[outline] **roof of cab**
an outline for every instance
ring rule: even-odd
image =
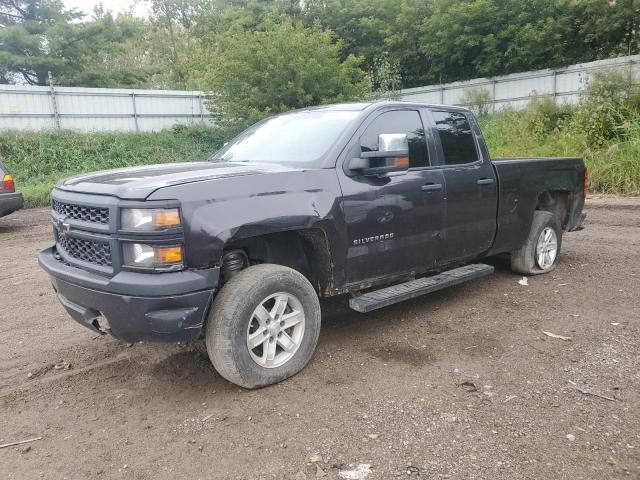
[[[371,107],[392,106],[407,106],[433,108],[444,108],[452,110],[464,111],[468,111],[466,107],[438,104],[431,104],[416,102],[415,102],[380,100],[379,101],[367,102],[343,103],[324,105],[309,107],[300,109],[299,111],[311,110],[318,111],[362,111]]]
[[[331,111],[361,111],[373,104],[370,102],[355,102],[353,103],[344,103],[323,105],[304,108],[300,110]]]

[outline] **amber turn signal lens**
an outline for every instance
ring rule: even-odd
[[[403,156],[401,157],[395,157],[394,162],[395,166],[398,167],[403,168],[407,168],[409,165],[409,157]]]
[[[154,247],[154,263],[160,265],[164,264],[181,263],[183,258],[181,246],[173,246],[169,247]]]
[[[153,225],[156,227],[162,227],[162,228],[180,225],[180,219],[179,214],[177,209],[172,209],[170,210],[158,210],[153,213]]]

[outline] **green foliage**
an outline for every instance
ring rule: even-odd
[[[492,98],[491,97],[491,93],[488,89],[481,87],[473,87],[465,90],[461,98],[462,104],[474,112],[475,115],[480,117],[488,114],[491,107]]]
[[[578,120],[580,107],[562,106],[558,107],[543,99],[538,99],[521,111],[507,109],[480,119],[482,129],[491,154],[498,157],[539,156],[583,156],[590,171],[590,190],[594,192],[626,194],[640,194],[640,112],[627,110],[623,122],[625,135],[595,144],[590,131],[584,129]],[[540,125],[539,134],[532,135],[532,125]]]
[[[401,96],[401,85],[402,81],[400,71],[399,63],[390,58],[390,54],[384,54],[374,59],[373,64],[369,72],[370,90],[370,98],[375,99],[400,100]]]
[[[0,132],[0,158],[15,176],[19,191],[23,192],[28,206],[42,205],[47,203],[50,190],[60,178],[80,173],[113,168],[160,163],[205,160],[236,132],[202,126],[177,126],[171,129],[158,132],[136,133],[82,133],[70,131],[53,131],[33,132],[11,131]]]
[[[187,86],[188,69],[191,53],[197,44],[197,38],[194,32],[208,11],[217,15],[219,11],[215,6],[212,0],[150,0],[151,5],[154,16],[152,22],[148,25],[147,38],[147,46],[149,54],[153,61],[166,67],[154,77],[156,85],[166,88],[188,88],[193,86]]]
[[[590,187],[593,192],[601,192],[640,195],[640,116],[631,124],[628,138],[600,149],[588,150],[585,155],[585,159],[590,171]]]
[[[557,129],[563,126],[572,119],[575,109],[570,105],[559,105],[553,97],[548,95],[541,96],[537,95],[532,97],[527,106],[523,111],[524,120],[530,132],[539,139],[553,132]]]
[[[0,0],[0,82],[45,85],[50,70],[57,84],[73,86],[133,87],[200,89],[199,81],[206,58],[203,52],[213,55],[225,49],[228,36],[265,31],[270,23],[302,23],[323,42],[322,31],[333,31],[340,46],[339,59],[344,62],[353,57],[361,58],[360,68],[365,72],[375,71],[377,59],[386,57],[399,71],[402,88],[565,65],[640,52],[640,0],[527,0],[159,0],[146,0],[151,7],[151,17],[143,19],[124,14],[114,16],[98,6],[90,17],[65,9],[62,0]]]
[[[0,83],[10,83],[18,80],[29,84],[46,85],[49,70],[57,72],[65,68],[70,54],[75,47],[74,40],[67,27],[71,21],[78,18],[78,14],[64,10],[61,0],[0,0]]]
[[[64,70],[53,71],[53,79],[56,84],[68,86],[115,88],[126,86],[141,88],[146,87],[150,78],[162,71],[161,64],[154,64],[149,57],[149,46],[147,25],[144,20],[122,15],[115,18],[110,14],[97,9],[91,22],[69,25],[68,28],[77,38],[75,50],[68,55]]]
[[[424,20],[419,45],[431,67],[425,78],[431,81],[452,81],[484,76],[504,75],[509,73],[561,66],[613,56],[638,53],[640,46],[638,32],[640,28],[640,3],[635,0],[619,0],[612,2],[601,0],[562,1],[550,0],[441,0],[434,3],[434,13]]]
[[[141,86],[154,71],[141,60],[142,50],[135,55],[132,48],[146,29],[144,20],[121,16],[116,19],[98,8],[91,22],[80,22],[82,15],[75,11],[65,10],[61,1],[54,0],[0,0],[0,83],[20,82],[37,85],[45,85],[49,83],[48,75],[51,71],[55,83],[71,86],[102,87],[114,87],[124,85]]]
[[[576,116],[576,125],[585,131],[588,136],[590,145],[595,146],[605,145],[608,141],[625,138],[629,135],[630,127],[629,118],[640,113],[640,89],[639,80],[619,72],[612,72],[608,73],[598,73],[594,75],[581,95],[580,103]]]
[[[569,129],[559,129],[541,137],[531,134],[530,124],[527,120],[525,111],[517,111],[510,108],[506,108],[495,113],[479,119],[484,138],[488,145],[492,156],[500,157],[545,156],[580,156],[587,150],[587,146],[582,136],[576,134]]]
[[[344,43],[343,59],[352,54],[364,58],[364,68],[368,70],[373,69],[375,61],[386,53],[393,62],[397,62],[405,86],[414,86],[423,84],[428,65],[419,49],[419,36],[421,22],[431,13],[431,2],[423,0],[310,0],[300,3],[304,5],[302,12],[303,20],[310,25],[317,21],[324,27],[333,30]]]
[[[218,47],[211,51],[203,50],[193,67],[195,77],[203,88],[212,93],[210,101],[212,110],[221,113],[223,123],[250,124],[266,116],[306,106],[353,100],[363,96],[367,88],[366,76],[360,67],[361,59],[351,55],[340,61],[341,44],[332,32],[324,30],[319,26],[305,27],[299,24],[295,24],[285,16],[276,20],[266,20],[259,30],[251,31],[240,30],[230,31],[219,38]]]

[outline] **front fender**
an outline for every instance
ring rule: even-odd
[[[341,242],[338,225],[342,222],[342,215],[339,207],[340,191],[335,172],[330,169],[315,169],[272,173],[252,176],[218,179],[165,188],[154,193],[150,199],[176,199],[180,201],[185,231],[185,248],[188,266],[195,268],[206,268],[219,263],[225,245],[229,242],[271,233],[312,228],[319,228],[324,231],[331,247]]]

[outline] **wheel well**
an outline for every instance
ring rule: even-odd
[[[536,210],[548,211],[556,216],[560,223],[563,230],[566,228],[568,222],[569,198],[569,192],[565,191],[545,191],[538,196]]]
[[[276,264],[289,267],[303,274],[310,281],[320,296],[329,296],[332,288],[332,263],[327,239],[325,233],[319,229],[302,229],[268,234],[237,240],[225,245],[221,263],[223,275],[222,282],[228,280],[234,273],[251,265],[266,263]],[[233,264],[233,269],[226,268],[229,264]],[[244,256],[245,262],[240,261]]]

